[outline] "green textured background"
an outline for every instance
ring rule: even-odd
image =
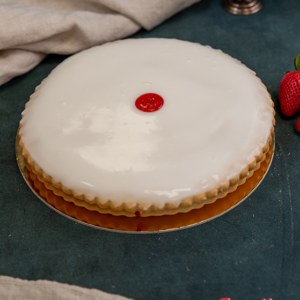
[[[250,16],[233,16],[223,10],[219,0],[203,1],[181,12],[149,32],[141,30],[133,38],[157,37],[174,38],[207,44],[220,49],[238,59],[255,71],[266,85],[275,103],[276,114],[276,151],[271,168],[266,178],[253,195],[238,207],[227,214],[211,222],[190,229],[169,233],[145,235],[132,235],[108,232],[89,228],[64,218],[50,209],[34,196],[27,186],[19,172],[15,156],[14,146],[20,115],[32,91],[52,69],[64,60],[64,56],[50,55],[36,68],[27,74],[14,79],[0,88],[0,275],[7,275],[31,280],[46,279],[93,288],[138,299],[195,299],[216,300],[229,296],[232,300],[273,298],[273,300],[300,299],[300,220],[299,216],[300,204],[299,164],[300,158],[300,135],[293,129],[298,116],[287,119],[279,112],[278,87],[284,72],[293,69],[293,59],[300,51],[299,31],[300,27],[300,0],[265,0],[264,7],[261,12]]]

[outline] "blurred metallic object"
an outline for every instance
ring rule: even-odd
[[[222,0],[222,5],[224,9],[225,9],[229,12],[236,15],[246,15],[253,14],[257,12],[262,8],[263,4],[263,0]]]

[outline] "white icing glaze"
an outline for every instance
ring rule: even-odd
[[[34,95],[23,116],[22,140],[31,157],[48,174],[68,188],[85,194],[91,199],[98,197],[103,203],[110,199],[116,207],[126,202],[133,206],[138,203],[146,209],[153,204],[161,208],[167,203],[180,203],[182,199],[208,191],[221,185],[240,173],[259,154],[266,143],[272,127],[273,111],[270,98],[265,87],[252,71],[234,59],[218,50],[188,42],[163,39],[129,39],[92,48],[68,58],[53,71]],[[160,110],[150,113],[142,112],[135,107],[135,100],[144,93],[156,93],[164,98],[165,104]]]

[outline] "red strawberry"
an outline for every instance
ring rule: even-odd
[[[282,113],[286,116],[292,116],[296,114],[300,109],[300,54],[295,59],[295,65],[296,71],[288,72],[282,79],[279,88],[279,97],[280,105]],[[300,116],[295,127],[298,132],[300,132]]]
[[[279,88],[279,95],[280,105],[282,113],[286,116],[292,116],[296,114],[300,109],[300,71],[293,71],[286,74],[281,81]]]
[[[298,132],[300,132],[300,117],[299,117],[297,122],[296,123],[295,127]]]

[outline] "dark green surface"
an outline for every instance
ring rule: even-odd
[[[51,55],[32,71],[13,80],[0,88],[0,274],[29,279],[46,279],[98,289],[138,299],[194,299],[215,300],[230,296],[232,300],[273,298],[273,300],[298,299],[300,294],[300,217],[300,186],[299,182],[300,156],[300,135],[293,129],[298,116],[287,119],[280,114],[278,100],[278,86],[284,71],[294,70],[293,59],[300,51],[300,40],[298,34],[300,27],[300,0],[266,1],[262,11],[252,16],[233,16],[223,10],[219,0],[210,1],[204,0],[173,17],[150,32],[141,31],[133,37],[156,37],[175,38],[212,45],[235,57],[254,70],[266,85],[275,103],[276,114],[276,152],[272,166],[266,178],[254,194],[236,209],[212,222],[186,230],[164,234],[134,235],[107,232],[86,227],[64,218],[51,210],[34,196],[27,186],[19,172],[15,157],[14,146],[20,114],[34,89],[64,57]]]

